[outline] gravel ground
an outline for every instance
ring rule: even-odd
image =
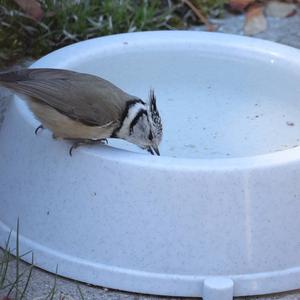
[[[90,286],[85,284],[75,282],[61,277],[57,277],[56,290],[56,294],[53,299],[62,300],[81,299],[80,293],[78,287],[79,286],[85,300],[107,299],[109,300],[126,299],[130,300],[181,299],[181,298],[150,296],[123,292],[97,287]],[[255,36],[256,37],[273,41],[300,48],[300,15],[298,11],[298,14],[292,17],[283,19],[268,18],[268,30]],[[54,284],[54,275],[41,270],[36,267],[32,274],[32,278],[27,292],[26,299],[31,300],[45,299],[51,290]],[[244,16],[228,16],[222,20],[213,20],[219,27],[218,31],[228,33],[239,34],[243,34]],[[289,292],[273,295],[254,297],[241,297],[236,299],[248,299],[252,300],[256,299],[267,300],[275,299],[286,300],[296,300],[300,299],[300,291]],[[5,108],[9,98],[9,93],[1,90],[0,95],[0,129],[4,116]],[[15,263],[11,262],[8,271],[7,279],[12,281],[15,277]],[[21,262],[21,270],[28,270],[28,265]],[[196,27],[191,30],[204,30],[204,27]],[[6,295],[5,291],[0,291],[0,296]],[[0,256],[3,254],[0,249]]]

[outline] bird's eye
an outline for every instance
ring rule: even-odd
[[[153,135],[151,131],[150,132],[148,136],[148,138],[151,142],[153,139]]]

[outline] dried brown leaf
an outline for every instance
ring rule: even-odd
[[[21,0],[14,0],[27,15],[36,21],[40,21],[43,17],[44,13],[39,2],[36,0],[25,0],[27,1]]]
[[[230,0],[229,2],[229,6],[232,10],[241,12],[245,10],[248,6],[254,2],[256,0]]]
[[[247,35],[254,35],[264,31],[267,29],[267,22],[265,17],[263,13],[263,7],[258,5],[253,5],[251,6],[250,6],[246,13],[246,17],[244,27],[244,33]]]

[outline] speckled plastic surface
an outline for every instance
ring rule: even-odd
[[[299,77],[300,73],[300,52],[295,49],[259,40],[220,34],[189,32],[149,32],[113,36],[84,42],[56,51],[35,63],[33,67],[51,67],[66,68],[96,74],[111,81],[128,92],[146,99],[150,87],[155,88],[159,106],[164,122],[165,134],[160,157],[154,157],[122,141],[110,141],[108,146],[102,145],[78,148],[72,157],[68,156],[69,143],[51,139],[51,133],[45,130],[34,136],[34,130],[39,124],[21,100],[17,99],[9,105],[0,133],[0,240],[2,245],[19,217],[21,230],[20,241],[21,251],[34,250],[37,265],[54,273],[57,264],[59,274],[93,284],[137,292],[179,296],[204,296],[210,300],[224,288],[224,297],[268,293],[300,288],[300,184],[300,125]],[[15,235],[14,230],[11,241],[13,246]],[[220,286],[214,285],[222,277]]]

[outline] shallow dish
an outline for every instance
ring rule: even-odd
[[[298,146],[300,137],[300,52],[292,48],[262,40],[214,33],[184,32],[169,31],[124,34],[85,41],[56,51],[37,61],[32,67],[64,68],[98,75],[109,80],[129,93],[146,99],[150,88],[154,88],[164,124],[164,138],[160,149],[162,156],[154,157],[123,141],[111,140],[108,144],[75,149],[73,157],[68,156],[69,143],[51,139],[51,133],[45,130],[34,136],[34,129],[39,125],[23,101],[17,98],[10,104],[0,131],[0,208],[0,240],[3,245],[11,229],[14,244],[16,219],[20,220],[20,241],[21,251],[33,250],[38,267],[54,272],[58,264],[58,274],[93,284],[135,292],[180,296],[202,296],[206,299],[229,299],[234,296],[270,293],[300,288],[300,150]]]

